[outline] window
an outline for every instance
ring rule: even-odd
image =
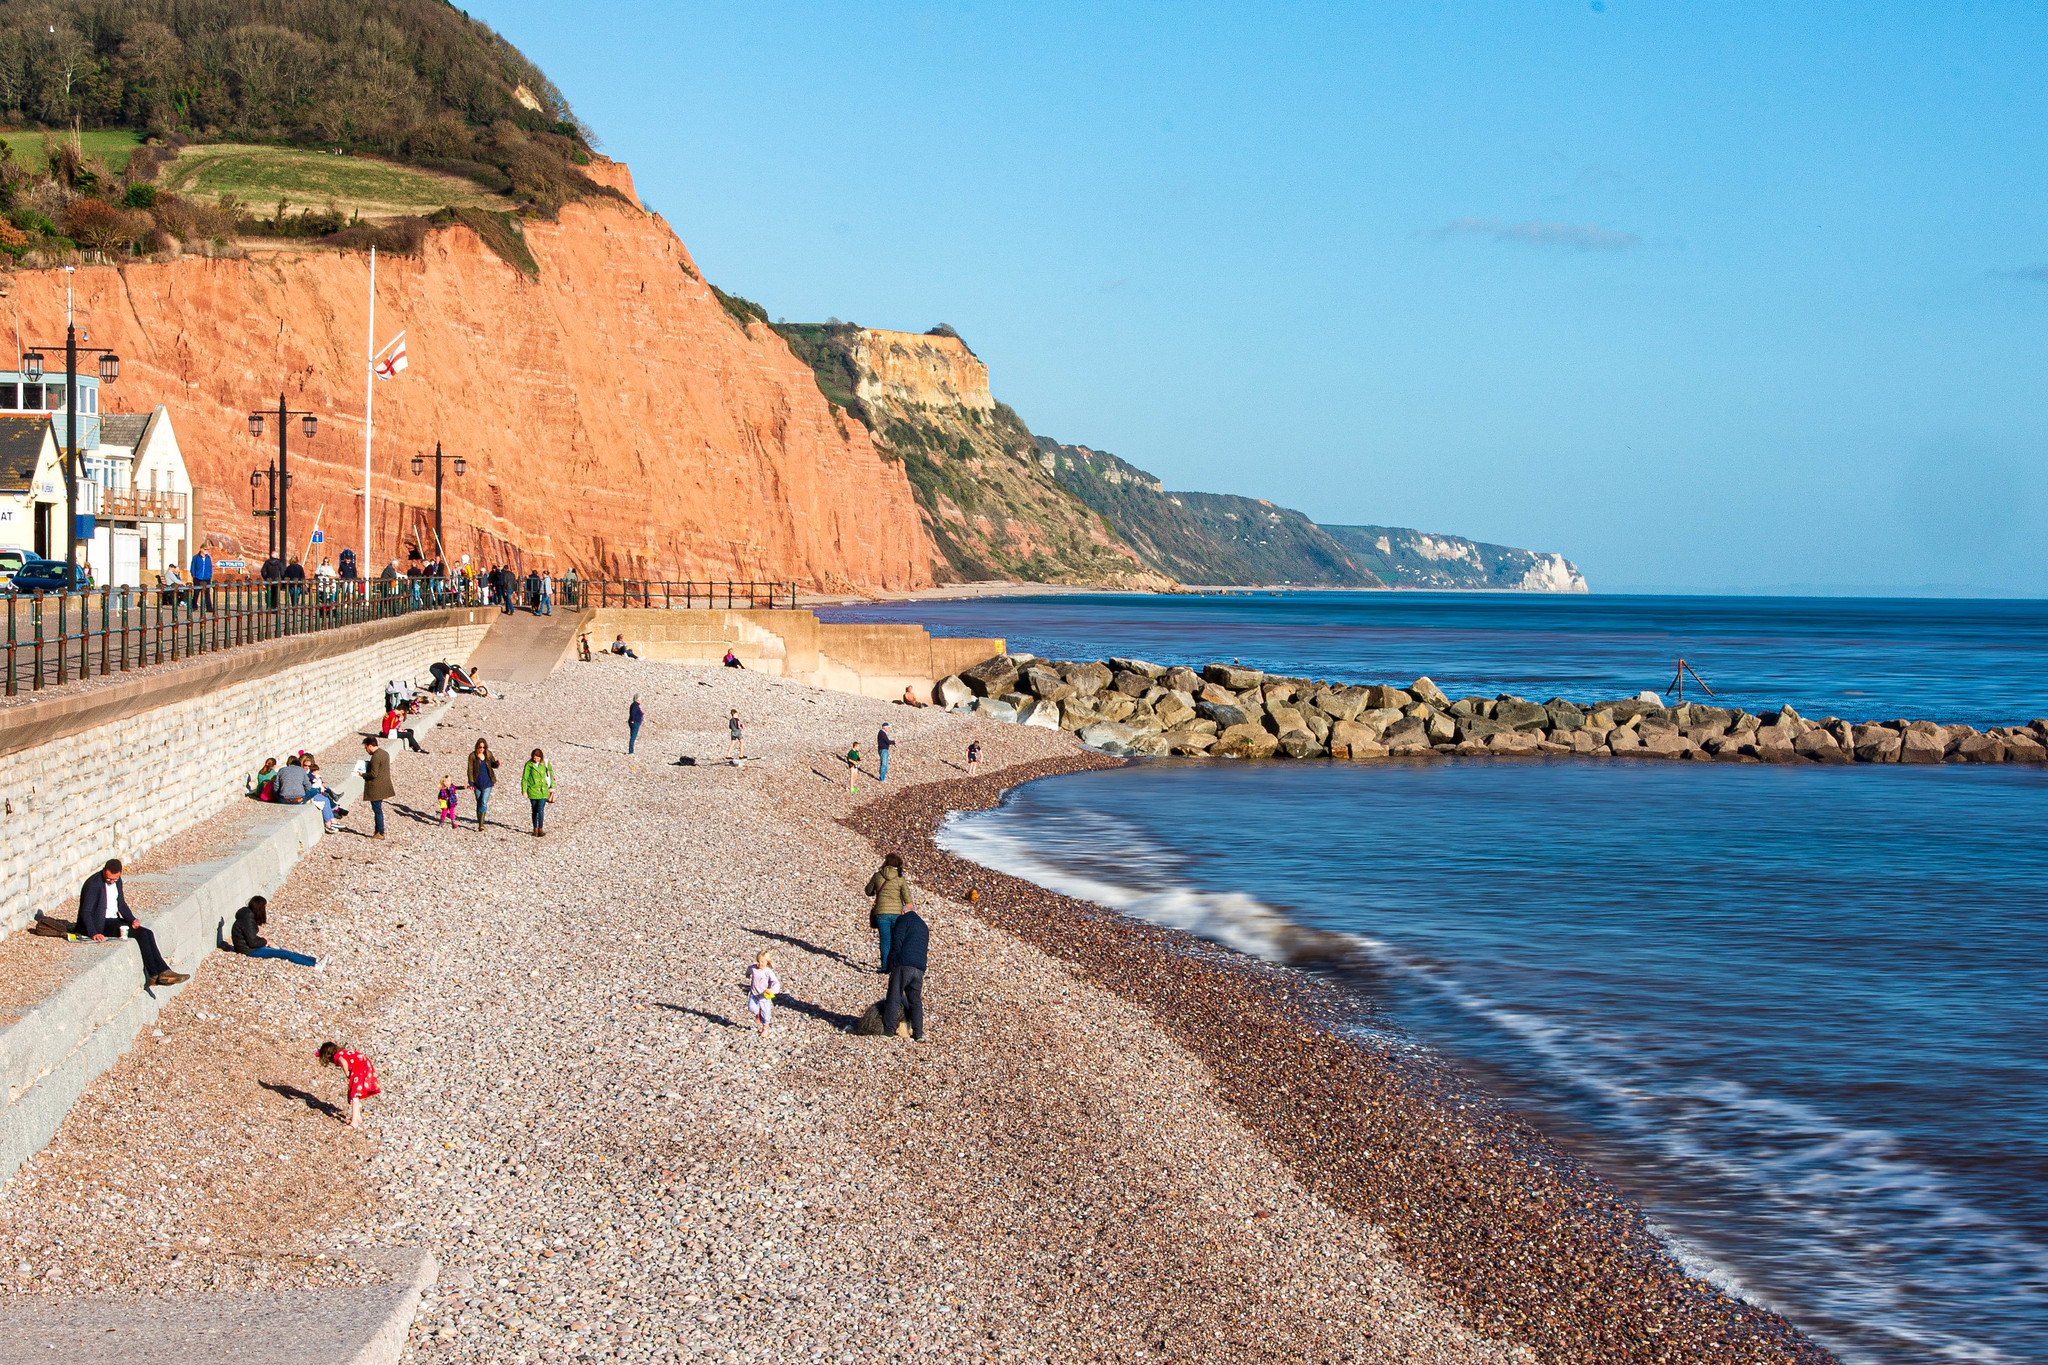
[[[79,395],[80,399],[80,412],[84,415],[98,415],[98,390],[96,386],[81,386]]]
[[[20,402],[20,386],[17,382],[0,384],[0,410],[19,410]]]
[[[64,386],[60,384],[46,384],[44,388],[45,400],[45,409],[49,411],[62,411],[64,404]]]

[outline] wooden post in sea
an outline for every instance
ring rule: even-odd
[[[1676,670],[1673,684],[1665,689],[1665,695],[1670,696],[1675,689],[1679,705],[1684,705],[1683,685],[1685,676],[1690,674],[1699,687],[1710,696],[1715,695],[1710,688],[1692,668],[1686,659],[1680,657],[1676,662]]]

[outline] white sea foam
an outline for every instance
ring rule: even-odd
[[[1744,1222],[1770,1226],[1769,1277],[1798,1286],[1801,1306],[1777,1302],[1734,1268],[1728,1256],[1661,1222],[1652,1228],[1687,1271],[1751,1302],[1807,1320],[1808,1329],[1851,1365],[1878,1358],[1815,1319],[1854,1324],[1857,1335],[1928,1360],[2004,1365],[2021,1361],[2001,1344],[1932,1326],[1917,1304],[1951,1295],[2006,1295],[2005,1313],[2035,1314],[2048,1284],[2048,1252],[2011,1225],[1963,1200],[1943,1173],[1919,1161],[1888,1131],[1846,1125],[1807,1103],[1761,1093],[1735,1080],[1661,1072],[1625,1037],[1606,1036],[1521,1002],[1497,1001],[1459,976],[1456,967],[1424,958],[1374,936],[1355,933],[1346,937],[1382,971],[1436,997],[1527,1053],[1548,1082],[1570,1087],[1605,1138],[1678,1187],[1715,1190],[1746,1202]],[[953,818],[937,839],[951,853],[1059,892],[1276,962],[1290,961],[1301,931],[1284,912],[1242,893],[1206,891],[1188,883],[1179,857],[1112,815],[1062,811],[1055,848],[1033,841],[1041,831],[999,811]],[[1670,1215],[1684,1222],[1682,1198]]]

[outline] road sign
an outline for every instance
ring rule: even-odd
[[[316,544],[320,544],[324,543],[324,532],[316,529],[312,534],[311,543]]]

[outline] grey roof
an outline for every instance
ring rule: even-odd
[[[18,494],[31,489],[44,444],[44,436],[50,423],[47,415],[27,416],[0,414],[0,492]]]
[[[149,413],[108,413],[101,416],[101,443],[132,450],[138,446],[147,427],[154,415],[153,411]]]

